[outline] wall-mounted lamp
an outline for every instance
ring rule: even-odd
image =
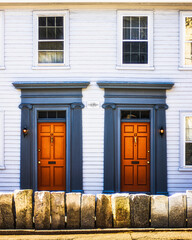
[[[23,133],[24,137],[28,134],[29,130],[26,128],[28,127],[24,127],[23,129]]]
[[[160,135],[162,136],[164,134],[164,130],[162,126],[160,129]]]

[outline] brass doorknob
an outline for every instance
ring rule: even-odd
[[[151,162],[147,161],[148,164]]]
[[[38,161],[38,165],[39,164],[42,162]]]

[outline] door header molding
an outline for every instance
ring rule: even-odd
[[[18,89],[53,89],[70,88],[87,88],[87,86],[91,83],[87,81],[33,81],[17,81],[19,82],[14,82],[12,83],[15,88]]]
[[[120,88],[127,89],[149,89],[158,90],[156,89],[163,90],[167,90],[171,89],[174,85],[174,83],[170,82],[158,82],[158,80],[153,82],[152,82],[130,81],[98,81],[97,83],[100,88],[108,88],[122,89]]]

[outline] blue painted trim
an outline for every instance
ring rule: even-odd
[[[150,174],[151,181],[150,182],[150,193],[154,194],[158,192],[163,193],[167,191],[167,175],[166,142],[166,136],[161,137],[159,133],[159,122],[166,130],[165,115],[165,111],[168,107],[165,102],[166,98],[166,89],[170,89],[173,85],[173,83],[141,83],[119,82],[113,83],[105,82],[101,84],[97,84],[105,87],[105,103],[102,105],[105,110],[104,146],[104,192],[120,192],[121,178],[121,164],[120,166],[121,158],[121,110],[148,110],[151,112],[150,117],[150,157],[151,161]]]
[[[127,120],[123,119],[123,120],[120,121],[123,122],[150,122],[150,119],[132,119],[128,120],[127,118]]]
[[[167,90],[172,88],[174,84],[175,83],[169,82],[156,82],[158,81],[151,82],[131,81],[98,81],[97,83],[100,88],[105,88],[109,89],[113,88],[118,89],[124,88],[131,89],[163,89],[161,90],[165,89]]]
[[[19,82],[14,82],[12,83],[15,88],[20,89],[53,89],[70,88],[85,88],[91,83],[87,81],[33,81],[17,81]]]
[[[115,191],[111,191],[103,190],[103,194],[111,194],[115,193]]]
[[[37,122],[66,122],[66,119],[57,119],[54,118],[50,119],[38,119]]]
[[[21,177],[20,179],[21,189],[32,188],[35,192],[37,189],[37,133],[38,111],[47,110],[66,110],[66,192],[75,191],[82,191],[82,125],[82,108],[85,106],[82,102],[82,88],[88,85],[88,82],[79,83],[73,82],[68,83],[56,82],[50,83],[43,82],[43,84],[32,84],[32,87],[27,81],[26,85],[21,82],[21,84],[12,84],[21,89],[21,102],[20,106],[21,112],[21,130],[25,125],[29,129],[29,133],[24,139],[21,133]]]
[[[71,190],[71,192],[78,192],[83,194],[84,192],[84,190]]]

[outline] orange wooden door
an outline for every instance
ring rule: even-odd
[[[66,128],[65,123],[38,123],[38,190],[66,190]]]
[[[150,190],[150,123],[122,123],[121,126],[121,191],[126,192],[149,192]]]

